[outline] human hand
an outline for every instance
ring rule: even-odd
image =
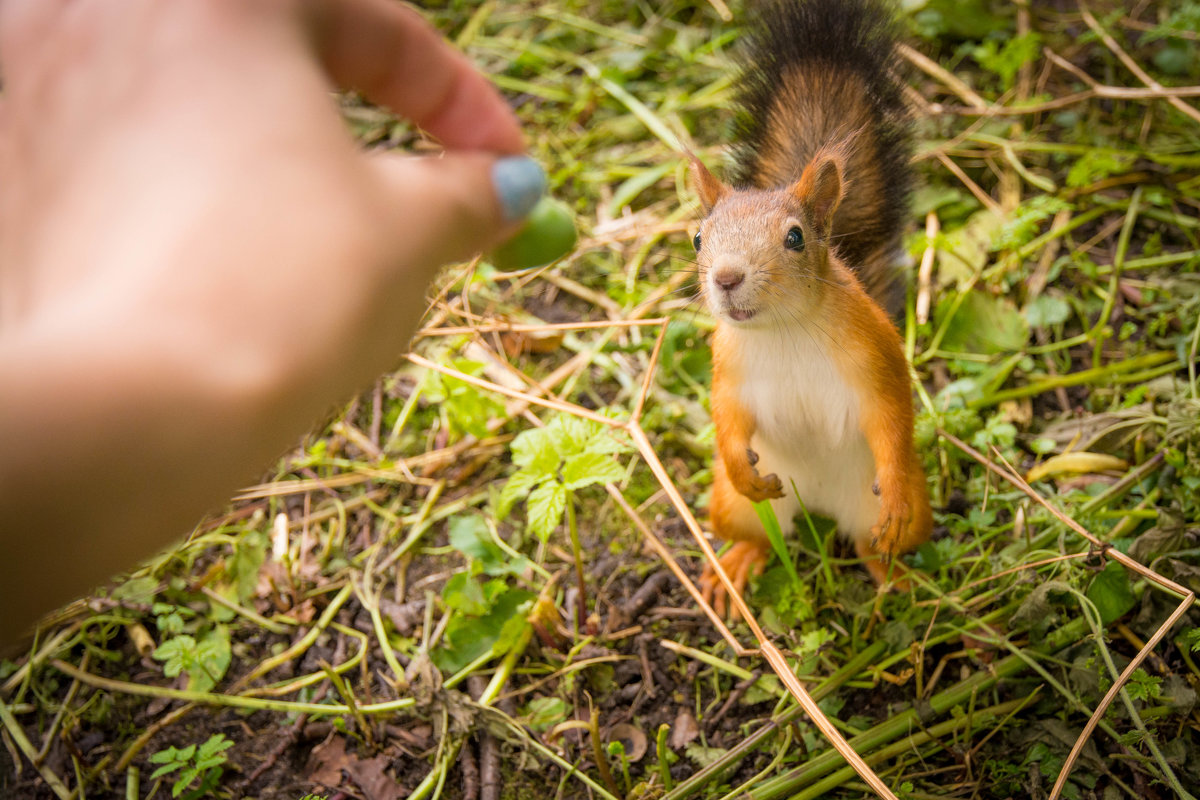
[[[439,266],[500,242],[541,192],[542,172],[526,159],[500,160],[524,150],[518,125],[498,94],[410,8],[383,0],[7,0],[0,7],[0,303],[0,438],[7,456],[0,464],[1,642],[48,608],[167,543],[295,440],[326,408],[367,384],[400,355],[423,309],[425,286]],[[336,86],[358,89],[436,135],[447,148],[440,158],[363,152],[350,140],[329,93]]]

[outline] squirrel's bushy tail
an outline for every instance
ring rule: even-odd
[[[897,27],[894,6],[887,0],[764,0],[747,4],[751,18],[742,53],[735,135],[735,183],[762,188],[778,188],[796,180],[819,147],[849,140],[844,175],[845,193],[833,221],[833,240],[837,253],[859,276],[873,297],[892,312],[897,306],[892,266],[906,220],[912,184],[910,124],[898,74]]]

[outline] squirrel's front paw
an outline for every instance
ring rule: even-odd
[[[902,502],[884,503],[876,525],[871,528],[871,542],[873,549],[880,553],[887,559],[907,549],[912,521],[912,511],[908,503]]]
[[[759,460],[758,454],[750,448],[744,450],[744,458],[739,457],[726,460],[727,474],[736,491],[753,502],[782,497],[784,493],[782,482],[776,474],[760,475],[755,467]]]
[[[782,497],[784,494],[781,479],[775,474],[761,476],[754,472],[752,486],[752,492],[745,493],[748,498],[755,502],[769,499]]]
[[[746,472],[742,481],[735,481],[735,489],[752,501],[757,502],[773,498],[783,497],[783,489],[781,480],[775,473],[764,476],[759,475],[751,466]]]

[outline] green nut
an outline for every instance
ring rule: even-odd
[[[511,238],[502,244],[491,253],[490,260],[500,270],[519,270],[543,265],[558,259],[572,250],[577,240],[573,214],[562,202],[544,196],[536,205],[527,218],[522,228]]]

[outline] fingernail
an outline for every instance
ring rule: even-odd
[[[545,173],[537,162],[525,156],[514,156],[500,159],[493,164],[491,176],[494,188],[503,210],[505,221],[510,222],[521,219],[528,215],[545,191],[546,185]]]

